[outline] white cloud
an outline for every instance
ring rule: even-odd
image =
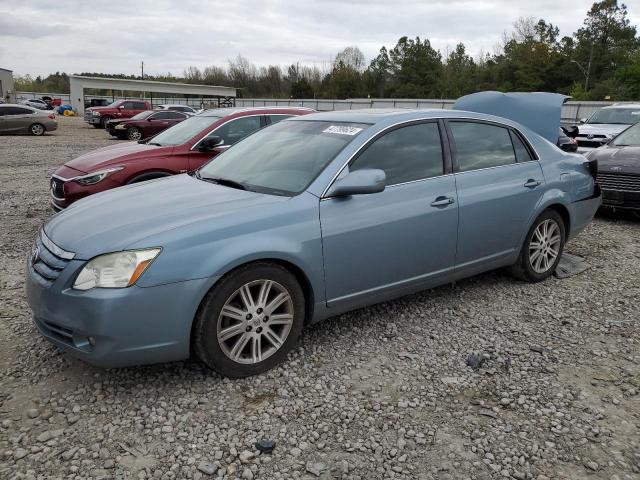
[[[569,35],[579,28],[592,0],[576,0],[572,2],[503,0],[402,1],[358,0],[289,1],[285,0],[242,1],[218,0],[214,2],[139,0],[134,3],[121,1],[41,0],[3,0],[0,6],[0,67],[13,69],[17,74],[45,75],[57,71],[76,72],[103,72],[137,74],[143,59],[146,73],[156,74],[170,72],[179,76],[187,66],[225,65],[229,59],[241,54],[259,66],[270,64],[286,65],[298,61],[305,64],[327,65],[341,47],[358,45],[369,59],[374,57],[382,45],[392,47],[400,36],[428,38],[434,47],[443,51],[462,41],[472,55],[476,55],[483,51],[493,51],[505,30],[510,30],[513,22],[520,16],[542,18],[558,26],[562,35]],[[631,22],[640,24],[640,7],[629,6]]]

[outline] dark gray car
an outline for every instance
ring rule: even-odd
[[[0,133],[5,134],[18,134],[25,133],[38,136],[43,135],[45,132],[57,130],[58,124],[54,112],[40,110],[25,105],[9,104],[2,104],[0,107]]]

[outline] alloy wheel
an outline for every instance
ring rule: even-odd
[[[35,124],[31,126],[31,133],[34,135],[39,136],[44,134],[44,128],[42,125],[38,124]]]
[[[536,228],[531,238],[529,245],[529,261],[532,268],[536,273],[541,274],[547,272],[554,264],[559,254],[562,242],[561,231],[557,222],[553,219],[544,219]]]
[[[135,127],[133,127],[129,129],[128,134],[128,138],[133,141],[141,140],[142,134],[141,130]]]
[[[234,362],[245,364],[253,364],[258,363],[268,358],[279,350],[285,342],[291,330],[294,319],[294,308],[291,295],[284,286],[274,281],[263,279],[246,283],[229,296],[219,314],[217,324],[217,339],[223,353]]]

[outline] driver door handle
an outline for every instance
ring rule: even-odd
[[[541,184],[541,182],[534,179],[529,179],[524,185],[524,187],[533,189]]]
[[[454,198],[450,197],[442,196],[438,196],[430,205],[433,207],[445,207],[455,202]]]

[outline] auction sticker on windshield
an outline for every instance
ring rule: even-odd
[[[323,133],[329,133],[354,136],[363,130],[363,128],[354,127],[348,126],[333,125],[323,130]]]

